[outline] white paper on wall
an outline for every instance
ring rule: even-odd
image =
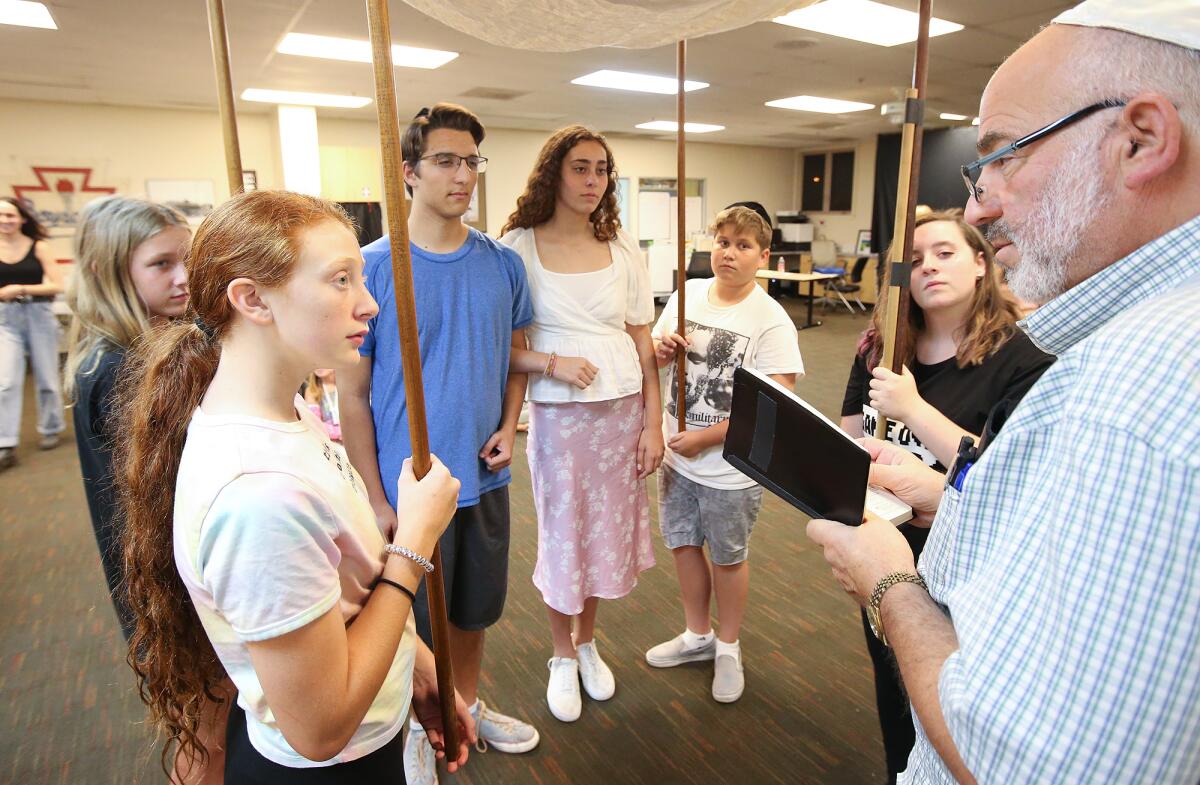
[[[671,223],[674,215],[672,208],[673,198],[669,192],[661,191],[639,191],[637,196],[638,202],[638,232],[640,240],[653,240],[664,241],[671,237],[673,233]]]

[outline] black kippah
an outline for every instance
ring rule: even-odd
[[[752,201],[741,201],[728,205],[727,209],[735,207],[744,207],[752,210],[760,216],[765,222],[768,228],[773,228],[773,224],[768,212],[760,203]]]

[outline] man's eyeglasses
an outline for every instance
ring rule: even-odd
[[[1107,99],[1071,113],[1027,135],[1004,147],[961,167],[962,176],[971,196],[981,203],[983,198],[983,191],[977,184],[983,170],[986,166],[1062,129],[1077,121],[1103,109],[1125,106],[1125,101],[1117,99]]]
[[[438,168],[449,171],[456,171],[464,161],[470,171],[481,173],[485,172],[488,158],[474,155],[470,156],[460,156],[453,153],[441,152],[422,156],[419,160],[431,160]]]

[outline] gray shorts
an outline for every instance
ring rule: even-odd
[[[442,559],[442,578],[445,589],[448,620],[457,628],[468,631],[483,630],[497,622],[503,612],[507,592],[510,519],[508,485],[481,494],[478,504],[458,509],[439,541]],[[422,579],[416,593],[417,598],[412,608],[419,636],[432,648],[432,635],[429,617],[426,581]]]
[[[741,563],[748,558],[748,542],[762,504],[763,490],[761,486],[731,490],[712,488],[695,482],[664,465],[658,473],[658,494],[661,529],[665,544],[672,549],[687,546],[701,547],[707,541],[711,562],[725,566]]]

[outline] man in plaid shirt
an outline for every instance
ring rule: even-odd
[[[815,519],[808,528],[844,588],[867,607],[880,637],[892,646],[918,721],[917,740],[900,783],[1200,783],[1200,45],[1200,4],[1195,0],[1090,0],[1063,15],[1014,54],[994,75],[982,98],[978,161],[963,168],[971,194],[966,218],[987,228],[1016,295],[1045,304],[1022,324],[1036,344],[1059,359],[1011,413],[995,440],[976,457],[967,449],[945,479],[874,443],[873,481],[889,486],[920,510],[937,511],[917,577],[907,544],[893,527],[874,519],[857,528]]]

